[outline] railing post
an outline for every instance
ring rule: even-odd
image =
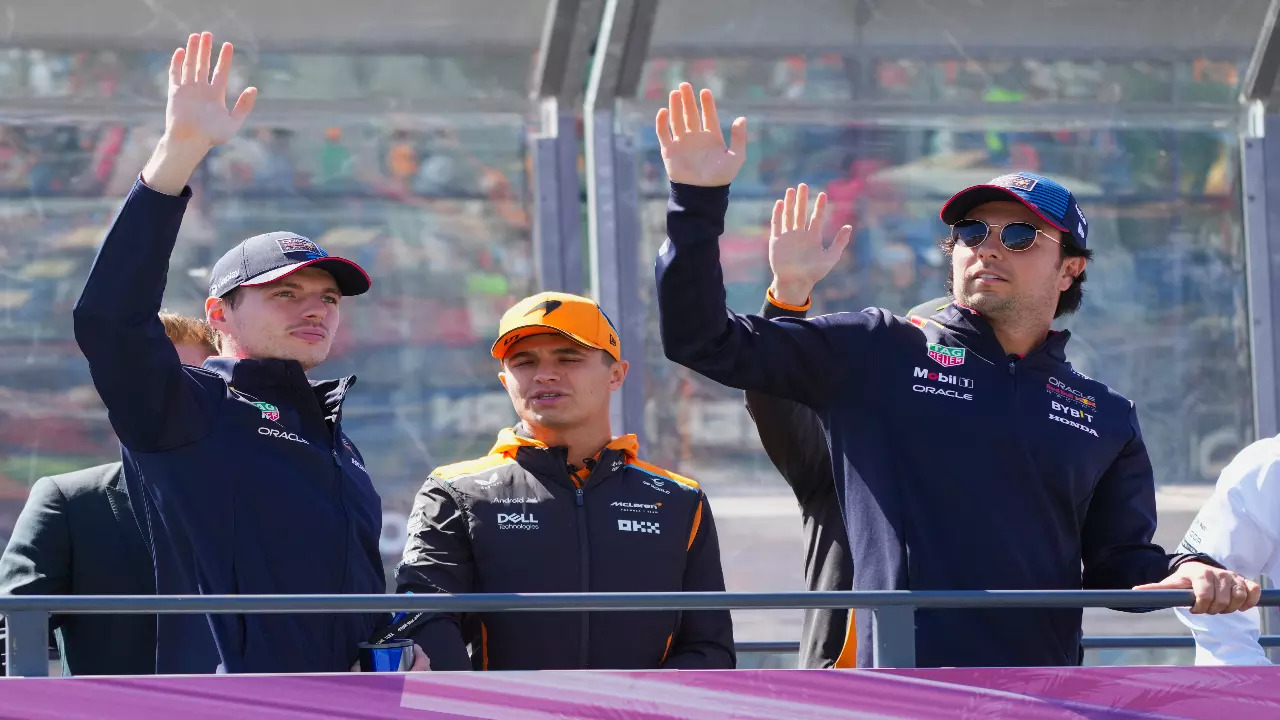
[[[6,613],[5,651],[7,672],[7,676],[43,677],[49,675],[48,634],[48,613],[44,611],[13,611]]]
[[[916,664],[915,619],[915,608],[911,606],[888,606],[872,608],[873,638],[873,666],[879,668],[914,668]]]

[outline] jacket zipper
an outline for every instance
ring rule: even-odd
[[[581,592],[590,592],[589,559],[586,526],[586,514],[584,502],[584,492],[582,486],[575,488],[576,500]],[[589,613],[584,610],[581,614],[580,645],[580,661],[579,666],[583,668],[589,667]]]
[[[592,481],[596,473],[606,463],[603,451],[600,458],[590,470],[586,479],[580,482],[574,477],[569,477],[574,484],[577,515],[581,592],[590,592],[591,588],[589,567],[590,557],[586,522],[587,518],[584,500],[584,487]],[[590,668],[590,613],[583,610],[581,614],[580,668]]]
[[[331,434],[331,457],[333,461],[336,477],[337,500],[342,512],[345,535],[343,546],[343,562],[339,586],[342,591],[346,590],[346,583],[349,578],[351,547],[354,537],[349,510],[347,506],[346,488],[339,446],[341,410],[336,413]],[[343,633],[339,632],[341,624],[347,620],[345,615],[336,614],[334,620],[334,634],[335,639],[343,637]],[[338,648],[334,651],[341,654],[344,649]]]

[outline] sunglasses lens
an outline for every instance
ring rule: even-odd
[[[980,245],[987,236],[989,229],[985,222],[965,219],[955,223],[952,228],[952,239],[957,243],[970,248]]]
[[[1034,226],[1026,223],[1010,223],[1001,230],[1001,242],[1008,249],[1014,251],[1022,251],[1030,248],[1035,241],[1038,231]]]

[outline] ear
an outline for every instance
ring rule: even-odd
[[[1078,276],[1085,270],[1086,259],[1081,257],[1071,257],[1065,259],[1063,263],[1059,281],[1059,292],[1067,290]]]
[[[619,360],[610,367],[610,391],[613,392],[618,390],[623,383],[629,369],[629,363],[624,360]]]
[[[226,313],[226,303],[220,298],[210,297],[206,299],[205,305],[206,321],[216,330],[221,330],[227,324]]]
[[[507,375],[504,369],[497,374],[498,379],[505,389],[509,390],[507,382]]]

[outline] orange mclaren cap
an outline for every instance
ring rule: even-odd
[[[513,344],[522,339],[539,334],[558,333],[584,346],[605,351],[616,360],[620,360],[620,349],[617,332],[612,323],[596,303],[588,298],[560,292],[543,292],[524,299],[505,312],[500,321],[498,337],[491,350],[492,357],[502,359]]]

